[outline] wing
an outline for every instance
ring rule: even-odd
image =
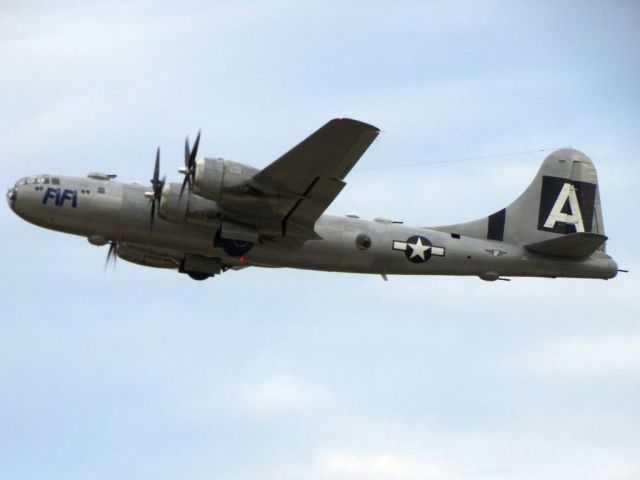
[[[353,119],[334,119],[329,122],[254,176],[251,184],[259,190],[270,195],[276,195],[283,200],[291,199],[280,203],[287,206],[282,220],[286,235],[316,238],[313,228],[316,221],[340,192],[345,185],[343,180],[380,132],[376,127]]]

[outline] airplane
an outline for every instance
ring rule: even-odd
[[[160,149],[156,154],[151,186],[115,181],[116,175],[92,172],[86,177],[39,175],[19,179],[7,193],[8,204],[17,215],[38,226],[87,238],[92,245],[108,246],[107,263],[118,258],[145,266],[172,269],[201,281],[231,269],[237,270],[249,267],[283,267],[324,271],[379,274],[387,281],[387,275],[441,275],[476,276],[485,281],[508,280],[512,277],[526,277],[611,279],[619,272],[617,263],[605,252],[606,241],[595,167],[588,157],[576,149],[560,149],[547,156],[530,186],[510,205],[490,215],[471,222],[435,227],[414,227],[386,218],[362,219],[355,215],[338,216],[323,213],[345,186],[345,177],[380,133],[376,127],[356,120],[341,117],[330,121],[262,170],[223,158],[197,157],[200,131],[192,149],[186,138],[182,183],[171,183],[160,177]]]

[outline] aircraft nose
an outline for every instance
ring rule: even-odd
[[[7,201],[10,207],[13,208],[15,202],[17,198],[17,191],[15,187],[13,187],[8,190],[6,195]]]

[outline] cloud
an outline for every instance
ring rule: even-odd
[[[630,335],[610,334],[600,337],[584,337],[554,338],[543,340],[521,355],[515,362],[515,368],[538,374],[551,376],[588,378],[594,376],[609,376],[622,375],[637,376],[640,372],[640,333]]]
[[[335,450],[326,453],[320,454],[308,464],[292,464],[283,468],[282,474],[285,478],[330,479],[357,480],[363,479],[392,480],[411,480],[418,479],[425,480],[434,479],[443,480],[461,478],[454,467],[441,459],[432,458],[428,456],[417,456],[392,452],[368,452],[345,450]]]
[[[284,415],[304,415],[320,410],[332,400],[332,396],[326,388],[318,384],[298,378],[289,373],[269,373],[263,378],[242,382],[229,378],[220,378],[213,380],[206,386],[184,398],[184,407],[179,416],[189,421],[208,422],[218,420],[226,415],[236,418],[270,419]]]
[[[640,286],[632,273],[609,282],[529,279],[490,283],[475,278],[381,277],[273,269],[246,269],[204,282],[120,262],[115,272],[102,273],[106,250],[89,246],[85,240],[39,229],[23,222],[6,207],[0,213],[4,225],[1,353],[0,460],[6,477],[94,478],[217,478],[330,479],[579,478],[638,479],[638,398]],[[161,144],[163,173],[176,182],[184,135],[203,128],[202,152],[263,167],[334,116],[347,115],[377,124],[383,134],[354,170],[330,212],[357,211],[364,217],[387,216],[418,226],[468,221],[502,208],[524,190],[547,153],[379,171],[365,168],[488,155],[573,144],[592,157],[599,168],[610,252],[625,269],[637,270],[637,225],[629,211],[639,201],[632,182],[638,177],[637,86],[638,8],[523,7],[502,3],[372,5],[226,2],[159,5],[145,0],[126,5],[58,4],[50,9],[20,1],[2,10],[0,44],[4,142],[1,155],[5,188],[26,173],[107,171],[148,182],[156,144]]]
[[[250,413],[261,416],[297,413],[310,410],[329,398],[328,392],[320,386],[287,374],[276,374],[263,380],[239,388],[239,403]]]

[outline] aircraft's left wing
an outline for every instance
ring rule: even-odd
[[[299,144],[276,160],[254,176],[252,182],[254,187],[266,193],[291,199],[290,203],[285,202],[287,210],[282,219],[286,235],[298,236],[312,238],[316,236],[313,229],[315,222],[345,186],[344,178],[379,134],[379,130],[374,126],[352,119],[335,119],[330,121]]]

